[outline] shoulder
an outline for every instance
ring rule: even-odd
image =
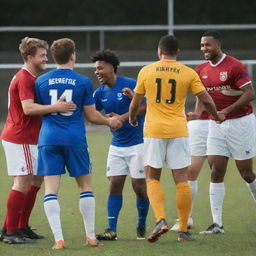
[[[118,82],[123,83],[121,84],[131,85],[135,85],[136,84],[136,80],[131,78],[127,77],[118,76]]]
[[[53,77],[55,72],[55,70],[50,70],[52,71],[49,71],[37,77],[36,82],[37,84],[41,84],[45,82],[47,80]]]

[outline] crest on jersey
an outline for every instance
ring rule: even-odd
[[[117,100],[122,100],[123,96],[124,95],[120,92],[118,93],[117,94]]]
[[[220,80],[222,81],[226,81],[227,79],[227,72],[220,72]]]

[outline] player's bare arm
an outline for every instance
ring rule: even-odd
[[[215,121],[219,121],[220,122],[224,120],[223,117],[218,114],[217,111],[215,104],[213,101],[211,97],[206,90],[204,90],[196,95],[198,98],[202,103],[206,110],[210,113],[211,113],[214,118]]]
[[[122,127],[123,126],[123,122],[122,122],[117,118],[114,116],[109,118],[104,116],[100,112],[96,110],[94,103],[93,105],[87,105],[83,107],[85,116],[87,120],[95,124],[100,125],[105,125],[110,127],[111,129],[116,130]]]
[[[248,84],[240,88],[243,92],[239,99],[231,105],[224,109],[218,112],[220,114],[225,116],[232,111],[238,109],[242,107],[250,102],[255,99],[255,92],[253,87],[252,84]]]
[[[141,94],[135,93],[133,98],[130,104],[129,111],[129,123],[133,126],[137,126],[137,122],[136,117],[138,114],[142,99],[143,99],[144,95],[145,94]]]
[[[48,105],[42,105],[35,103],[33,99],[29,99],[21,101],[22,107],[25,114],[26,115],[31,115],[29,116],[36,115],[44,115],[49,113],[58,112],[66,113],[68,112],[72,112],[76,110],[76,103],[75,105],[72,101],[66,102],[65,99],[60,99],[56,104]]]
[[[205,108],[202,103],[198,98],[198,96],[196,100],[195,110],[193,112],[189,112],[186,114],[187,120],[188,121],[195,120],[199,118],[203,111],[205,111]]]

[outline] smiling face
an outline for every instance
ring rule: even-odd
[[[38,48],[34,56],[30,55],[28,55],[28,60],[37,72],[41,72],[41,71],[45,70],[45,65],[48,60],[47,56],[47,52],[46,49],[42,48]]]
[[[217,63],[220,59],[222,56],[221,47],[221,43],[217,40],[215,39],[211,36],[203,36],[201,39],[201,45],[200,43],[201,50],[204,55],[204,58],[214,63]]]
[[[116,75],[114,71],[114,67],[111,64],[104,61],[96,61],[95,64],[95,74],[99,81],[101,85],[105,84],[110,86],[111,88],[113,84],[114,81],[115,83]]]

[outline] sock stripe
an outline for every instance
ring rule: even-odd
[[[48,194],[44,196],[44,202],[46,202],[52,200],[57,200],[57,195],[55,194]]]
[[[81,192],[80,195],[80,200],[82,198],[93,197],[94,197],[94,196],[93,192],[89,191],[87,192]]]

